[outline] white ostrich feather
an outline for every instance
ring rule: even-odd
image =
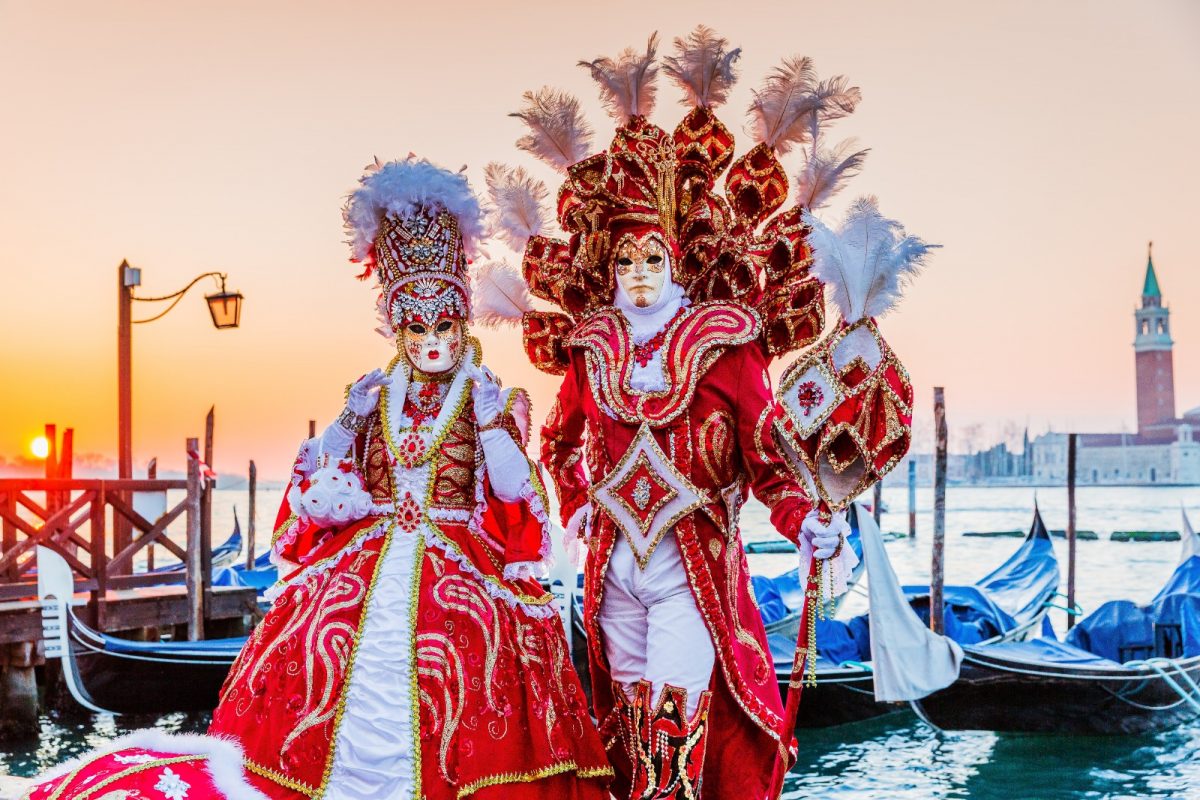
[[[524,279],[515,269],[501,262],[489,261],[477,268],[473,288],[473,321],[488,328],[518,322],[526,312],[533,311],[533,303]]]
[[[797,203],[807,209],[817,209],[826,205],[831,198],[842,190],[848,182],[860,172],[870,149],[855,150],[857,142],[854,138],[848,139],[829,149],[822,147],[819,137],[813,137],[812,146],[805,152],[806,163],[796,177]]]
[[[490,202],[488,213],[490,232],[498,236],[514,251],[521,253],[530,238],[545,231],[551,224],[547,203],[549,191],[543,182],[532,177],[521,167],[514,168],[492,161],[485,169],[485,176]]]
[[[815,125],[845,116],[853,112],[861,98],[861,91],[856,87],[847,87],[845,78],[841,76],[818,82],[811,59],[807,57],[792,57],[785,60],[768,75],[760,89],[756,90],[750,108],[752,125],[757,139],[771,146],[780,154],[786,154],[793,145],[810,143]]]
[[[686,92],[682,104],[712,108],[723,104],[727,99],[729,90],[736,81],[734,64],[741,54],[741,48],[728,49],[728,40],[717,35],[714,30],[704,25],[698,25],[687,38],[678,37],[674,39],[675,55],[664,58],[662,71]]]
[[[383,217],[389,214],[408,215],[438,207],[444,208],[457,219],[467,252],[474,255],[484,234],[484,222],[481,207],[463,172],[452,172],[410,155],[406,160],[381,163],[377,158],[360,180],[360,186],[349,195],[343,210],[344,227],[349,236],[353,261],[361,261],[368,256]]]
[[[393,341],[397,338],[392,326],[390,310],[387,303],[387,296],[386,292],[381,292],[377,297],[375,306],[377,319],[379,323],[375,330],[387,340]]]
[[[883,217],[874,196],[856,199],[836,233],[806,211],[803,219],[812,229],[809,239],[815,258],[810,272],[829,288],[831,300],[838,308],[844,321],[851,323],[867,317],[880,317],[893,308],[902,296],[904,286],[920,269],[930,250],[936,247],[906,233],[900,222]]]
[[[644,54],[631,47],[624,50],[615,59],[606,57],[590,61],[580,61],[579,66],[587,68],[600,87],[601,99],[607,111],[622,126],[635,116],[647,116],[653,111],[657,89],[655,80],[659,67],[654,63],[658,44],[658,35],[654,32],[650,37]]]
[[[524,105],[520,110],[509,115],[522,120],[529,129],[529,133],[517,140],[517,147],[528,152],[560,172],[565,172],[568,167],[584,158],[590,150],[592,131],[581,112],[578,99],[567,93],[548,86],[535,91],[528,91],[523,94]]]

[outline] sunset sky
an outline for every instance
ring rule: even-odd
[[[743,114],[752,89],[783,56],[809,54],[822,77],[843,73],[864,92],[859,112],[832,128],[834,138],[853,135],[872,150],[863,173],[824,215],[837,218],[853,196],[870,192],[914,233],[944,246],[882,329],[913,376],[924,427],[932,385],[945,385],[954,431],[982,424],[981,445],[1006,425],[1105,430],[1134,429],[1133,309],[1140,293],[1148,239],[1172,316],[1178,412],[1200,405],[1200,4],[1191,0],[1134,2],[608,2],[601,3],[59,2],[0,0],[0,456],[13,460],[48,421],[76,428],[76,452],[112,455],[116,439],[116,270],[123,257],[143,270],[143,295],[169,294],[203,271],[223,270],[247,298],[240,330],[213,331],[199,288],[166,318],[134,329],[135,461],[182,467],[184,437],[200,435],[208,406],[217,406],[217,471],[238,474],[252,457],[267,478],[285,475],[310,416],[325,424],[338,412],[345,383],[391,358],[391,346],[373,331],[372,287],[354,280],[341,227],[340,205],[369,160],[415,153],[455,170],[464,163],[477,190],[488,160],[523,164],[551,182],[554,174],[514,149],[521,123],[508,117],[524,91],[551,83],[583,98],[602,147],[612,130],[579,59],[612,54],[657,30],[668,42],[703,21],[743,48],[739,83],[720,115],[747,148]],[[527,366],[515,331],[481,331],[488,363],[509,383],[530,387],[540,422],[557,382]],[[654,121],[672,128],[684,112],[677,89],[663,82]]]

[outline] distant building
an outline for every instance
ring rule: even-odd
[[[1164,303],[1151,254],[1148,259],[1140,306],[1135,312],[1135,354],[1138,430],[1136,434],[1117,433],[1079,434],[1077,442],[1077,481],[1082,484],[1200,484],[1200,406],[1176,418],[1173,370],[1173,342],[1170,335],[1169,310]],[[1032,477],[1038,483],[1060,483],[1066,479],[1067,459],[1067,434],[1047,433],[1032,441]]]

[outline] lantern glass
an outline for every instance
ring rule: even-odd
[[[208,304],[214,327],[218,329],[235,328],[239,326],[241,308],[243,297],[240,292],[221,292],[205,296]]]

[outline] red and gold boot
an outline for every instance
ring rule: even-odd
[[[634,720],[632,703],[622,686],[614,682],[612,691],[613,705],[609,713],[599,724],[599,732],[610,762],[615,772],[611,790],[616,798],[636,797],[629,788],[633,784],[644,783],[644,778],[639,778],[638,735]]]
[[[657,708],[651,705],[651,684],[643,680],[638,685],[632,708],[633,727],[636,733],[631,800],[698,800],[701,795],[701,776],[705,754],[711,691],[703,691],[696,710],[689,721],[686,714],[687,690],[665,685]]]

